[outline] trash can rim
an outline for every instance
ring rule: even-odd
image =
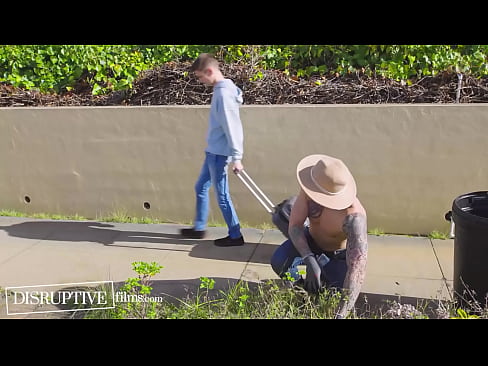
[[[485,198],[487,207],[488,209],[488,191],[476,191],[474,192],[467,193],[459,196],[454,199],[452,205],[452,212],[458,216],[470,221],[480,223],[484,225],[488,225],[488,217],[481,216],[471,213],[469,209],[466,209],[471,206],[465,206],[463,207],[460,205],[461,201],[466,200],[472,197],[476,197]]]

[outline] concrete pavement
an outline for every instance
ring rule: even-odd
[[[62,317],[61,313],[8,314],[5,288],[12,287],[106,281],[121,283],[130,277],[136,277],[131,264],[136,261],[156,262],[164,267],[153,279],[154,291],[180,296],[198,287],[200,277],[215,278],[217,286],[223,287],[231,281],[243,280],[255,283],[269,279],[277,279],[269,264],[270,255],[285,239],[278,230],[242,229],[247,244],[240,247],[220,248],[213,245],[212,240],[227,235],[226,227],[211,227],[207,238],[203,240],[182,239],[178,233],[183,226],[174,224],[149,224],[107,223],[95,221],[65,221],[10,217],[0,217],[0,286],[2,290],[0,308],[0,318]],[[361,296],[362,299],[394,299],[409,303],[420,300],[452,300],[453,260],[454,244],[452,239],[444,240],[415,237],[384,235],[379,236],[370,235],[368,261],[366,277]]]

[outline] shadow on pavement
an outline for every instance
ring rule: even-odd
[[[214,247],[212,240],[198,240],[184,239],[178,234],[153,231],[140,231],[118,230],[114,224],[91,221],[30,221],[10,225],[0,226],[0,230],[4,230],[11,236],[30,239],[68,242],[89,242],[102,244],[108,246],[157,250],[176,250],[178,249],[165,247],[165,244],[188,246],[192,246],[189,255],[193,257],[232,261],[249,261],[253,263],[269,264],[269,260],[277,246],[272,244],[247,242],[244,246],[227,248]],[[260,248],[258,255],[253,255],[258,244]],[[144,247],[144,243],[157,244]],[[156,246],[161,243],[161,247]]]

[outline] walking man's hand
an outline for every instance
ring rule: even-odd
[[[240,173],[244,168],[240,160],[235,160],[233,164],[233,168],[232,169],[235,174]]]

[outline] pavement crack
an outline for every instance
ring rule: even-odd
[[[266,230],[261,230],[260,237],[256,244],[255,248],[253,250],[247,260],[243,270],[241,273],[240,278],[240,280],[244,280],[245,278],[245,274],[247,273],[250,262],[256,252],[264,237]]]
[[[7,263],[13,259],[26,252],[30,250],[34,247],[38,245],[40,242],[44,240],[45,239],[40,239],[28,247],[25,248],[8,257],[0,263],[0,265],[3,265]]]
[[[453,295],[452,295],[448,285],[447,283],[447,279],[442,268],[442,266],[439,258],[435,249],[434,242],[433,244],[432,238],[429,238],[430,243],[435,257],[442,276],[442,278],[444,285],[445,286],[450,297],[453,299]]]

